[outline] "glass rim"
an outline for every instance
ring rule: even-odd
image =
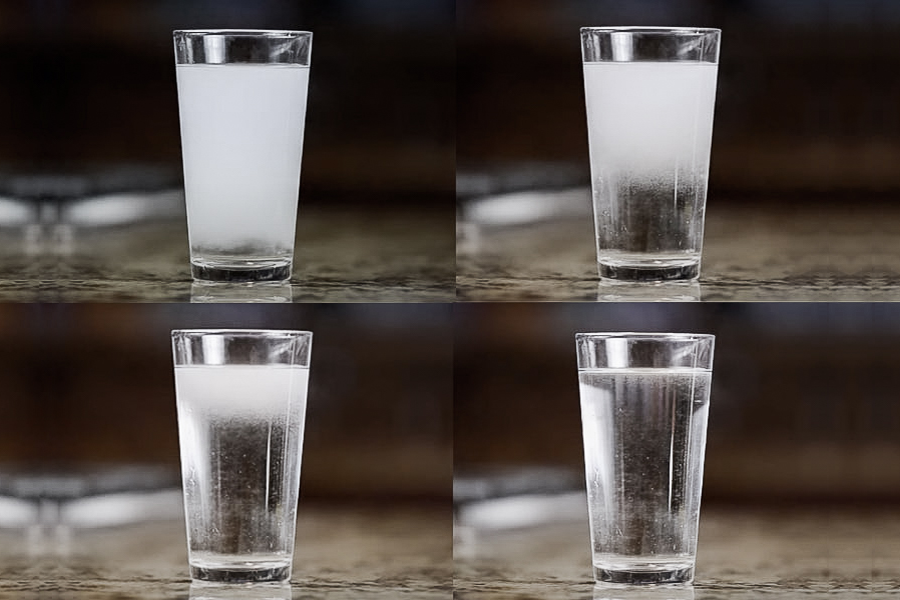
[[[295,337],[312,336],[314,332],[303,330],[261,329],[244,329],[228,328],[224,329],[210,328],[202,328],[200,329],[179,329],[171,330],[171,337],[183,336],[224,335],[230,335],[248,337]]]
[[[585,332],[585,333],[575,333],[576,340],[593,340],[624,339],[674,341],[688,341],[715,340],[715,334],[687,333],[663,333],[641,332]]]
[[[721,34],[721,28],[694,27],[678,26],[587,26],[579,28],[582,33],[588,32],[595,33],[634,33],[700,35],[715,33]]]
[[[306,35],[312,36],[314,32],[299,30],[278,30],[256,29],[182,29],[178,30],[173,30],[173,36],[181,35],[198,37],[206,35],[223,35],[239,37],[284,37],[299,38]]]

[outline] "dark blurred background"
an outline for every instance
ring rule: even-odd
[[[704,502],[790,503],[795,502],[895,502],[900,499],[900,352],[900,306],[895,304],[755,303],[706,305],[621,303],[613,305],[535,304],[457,304],[454,308],[454,439],[455,477],[503,475],[507,485],[493,484],[494,493],[534,491],[583,486],[583,455],[574,336],[575,332],[624,331],[693,332],[716,334],[704,492]],[[492,486],[482,481],[479,487],[466,486],[465,494],[483,493]]]
[[[0,307],[0,384],[4,391],[0,411],[0,496],[9,491],[11,473],[93,474],[136,466],[157,468],[177,475],[179,462],[174,382],[170,336],[171,329],[206,327],[306,329],[314,332],[301,486],[303,498],[448,500],[452,470],[452,341],[450,305],[401,304],[357,304],[294,306],[160,304],[156,305],[8,305]]]
[[[900,67],[900,3],[890,0],[618,0],[458,0],[457,5],[458,33],[458,162],[461,173],[503,180],[499,188],[588,184],[588,150],[579,33],[581,26],[624,25],[710,26],[723,29],[710,176],[710,201],[742,200],[762,190],[789,203],[826,194],[856,194],[881,201],[900,189],[900,81],[895,75]],[[471,177],[461,179],[462,188],[475,193],[499,187]]]
[[[329,202],[336,198],[360,202],[407,202],[449,208],[454,183],[455,85],[454,0],[354,0],[162,0],[3,0],[0,4],[0,137],[0,191],[16,196],[78,196],[114,188],[148,188],[176,185],[182,177],[172,30],[196,28],[262,28],[311,30],[314,37],[301,192],[302,202]]]

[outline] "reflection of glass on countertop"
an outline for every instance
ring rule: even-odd
[[[292,303],[292,289],[289,282],[224,283],[218,282],[203,282],[193,281],[191,288],[191,303]]]
[[[638,282],[601,280],[598,285],[597,300],[601,302],[692,302],[701,300],[701,288],[699,282],[695,281],[687,282]]]
[[[688,584],[629,586],[618,584],[595,584],[593,592],[592,600],[695,600],[693,585]],[[729,598],[733,597],[728,593]]]
[[[206,582],[191,582],[189,596],[190,600],[290,600],[292,592],[290,583],[221,584]]]

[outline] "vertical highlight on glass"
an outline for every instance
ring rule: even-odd
[[[224,582],[286,581],[290,579],[295,537],[312,336],[311,332],[268,330],[177,330],[172,332],[177,409],[190,571],[193,580]]]
[[[598,269],[601,278],[628,281],[666,281],[698,279],[700,270],[721,30],[694,28],[588,27],[581,29],[581,37]]]
[[[312,33],[300,31],[230,30],[174,31],[174,42],[192,278],[203,281],[241,282],[290,280],[292,269],[312,41]]]
[[[715,336],[698,334],[584,333],[576,335],[576,342],[594,580],[599,583],[640,584],[690,583],[694,575]]]

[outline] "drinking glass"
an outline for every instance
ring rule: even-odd
[[[718,64],[720,29],[623,27],[589,27],[580,29],[588,128],[598,270],[601,278],[638,281],[688,280],[699,278]]]
[[[576,340],[594,578],[598,582],[637,584],[646,583],[685,583],[693,580],[697,540],[714,342],[714,336],[697,334],[577,333]]]
[[[298,31],[231,30],[174,31],[177,82],[192,276],[199,280],[222,281],[283,281],[291,278],[312,39],[312,33]]]
[[[312,333],[300,331],[256,330],[177,330],[172,332],[177,408],[190,570],[194,580],[229,582],[285,581],[290,578],[294,544]]]

